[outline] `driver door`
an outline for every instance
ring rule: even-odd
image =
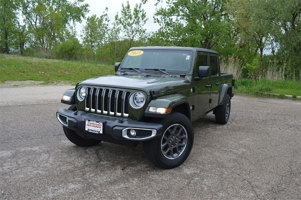
[[[190,90],[189,102],[191,107],[191,117],[193,121],[200,118],[210,110],[210,102],[209,104],[210,96],[210,78],[209,76],[198,80],[193,78],[198,76],[198,73],[196,69],[200,66],[208,66],[208,62],[209,56],[203,53],[199,52],[198,53],[198,54],[192,82],[192,86]]]

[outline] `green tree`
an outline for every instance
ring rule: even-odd
[[[120,42],[120,27],[115,18],[115,20],[111,26],[108,33],[108,43],[103,47],[104,53],[103,51],[103,55],[107,57],[107,59],[108,59],[113,62],[117,62],[118,58],[118,55],[120,51],[119,44],[120,46],[119,40]],[[128,45],[126,45],[126,48],[128,48]]]
[[[244,0],[229,1],[227,5],[227,10],[233,18],[233,24],[236,29],[237,33],[236,35],[237,43],[240,48],[239,50],[243,49],[239,54],[241,59],[245,59],[243,62],[244,64],[252,62],[256,58],[259,52],[259,59],[258,66],[251,66],[257,68],[258,72],[258,78],[263,78],[265,75],[265,68],[262,62],[263,60],[264,50],[266,50],[271,41],[271,31],[272,27],[270,18],[272,14],[265,11],[271,6],[269,1],[255,0],[246,1]]]
[[[91,15],[93,16],[87,18],[87,21],[83,31],[83,42],[85,46],[89,46],[95,52],[97,48],[98,48],[106,42],[108,36],[107,35],[109,27],[109,19],[107,13],[107,8],[105,12],[99,17],[95,16],[97,15]]]
[[[17,20],[16,14],[18,6],[17,4],[18,2],[17,1],[7,0],[1,0],[0,3],[0,52],[5,53],[10,53],[10,46],[12,45],[12,41],[14,40],[13,34],[15,29],[15,24]]]
[[[266,64],[263,63],[263,58],[269,59],[278,60],[278,64],[273,66],[275,68],[282,68],[282,72],[284,69],[286,78],[300,78],[301,64],[301,2],[298,0],[271,0],[267,1],[255,0],[232,0],[227,3],[227,10],[230,14],[236,31],[236,39],[238,47],[237,54],[242,61],[244,66],[251,66],[251,71],[257,71],[257,78],[261,78],[265,76],[267,68]],[[264,56],[264,52],[269,52],[270,49],[272,56]],[[258,63],[253,61],[257,59],[258,55],[259,61]],[[254,62],[258,66],[253,66]]]
[[[201,47],[218,50],[224,54],[231,51],[233,29],[227,14],[225,11],[224,1],[220,0],[214,0],[210,1],[204,0],[180,0],[176,1],[170,0],[163,0],[164,6],[159,9],[155,15],[154,19],[160,26],[159,30],[154,35],[152,39],[164,44],[169,45],[186,46]]]
[[[274,15],[273,18],[274,32],[270,34],[275,38],[275,43],[279,44],[278,55],[282,61],[285,61],[289,66],[287,78],[294,79],[301,79],[301,0],[271,0],[271,7],[273,10]]]
[[[71,23],[80,22],[85,15],[88,11],[88,4],[82,4],[85,0],[76,0],[72,3],[67,0],[22,0],[22,14],[28,27],[34,42],[31,46],[42,49],[44,52],[48,52],[48,50],[51,50],[54,45],[61,41],[64,41],[66,33],[68,35],[68,27]]]
[[[26,24],[21,25],[19,21],[18,20],[17,25],[15,31],[15,43],[16,49],[19,49],[21,55],[25,54],[24,53],[25,47],[26,42],[29,42],[29,34],[28,29],[26,25]]]
[[[129,2],[128,0],[126,5],[122,4],[122,9],[120,15],[117,13],[115,17],[115,20],[120,29],[120,33],[122,33],[121,38],[124,39],[129,40],[129,47],[131,47],[133,43],[134,40],[142,40],[146,35],[146,28],[144,28],[145,25],[147,21],[146,13],[142,7],[142,3],[138,4],[135,4],[133,11],[130,6]]]

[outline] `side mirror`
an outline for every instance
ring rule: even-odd
[[[120,66],[120,62],[116,62],[115,65],[115,72],[117,72]]]
[[[209,75],[209,66],[199,66],[198,73],[199,78],[202,78],[210,76]]]

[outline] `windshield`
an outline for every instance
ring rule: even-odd
[[[188,73],[191,66],[192,60],[192,52],[187,50],[166,50],[150,49],[145,50],[132,50],[128,52],[120,66],[121,69],[132,69],[162,71],[163,70],[168,72],[181,73]]]

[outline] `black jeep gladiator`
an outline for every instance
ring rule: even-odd
[[[125,144],[136,144],[142,141],[145,154],[152,163],[161,168],[174,168],[183,163],[189,155],[193,145],[194,135],[192,121],[196,120],[212,110],[217,123],[226,124],[229,120],[231,104],[231,99],[234,95],[232,89],[234,82],[232,74],[220,73],[219,57],[216,51],[201,48],[179,47],[136,47],[130,49],[121,62],[115,64],[116,75],[102,76],[86,80],[76,85],[75,89],[67,90],[62,97],[61,102],[70,105],[69,109],[59,109],[56,114],[58,121],[62,124],[65,135],[71,142],[79,146],[84,147],[96,145],[103,141]]]

